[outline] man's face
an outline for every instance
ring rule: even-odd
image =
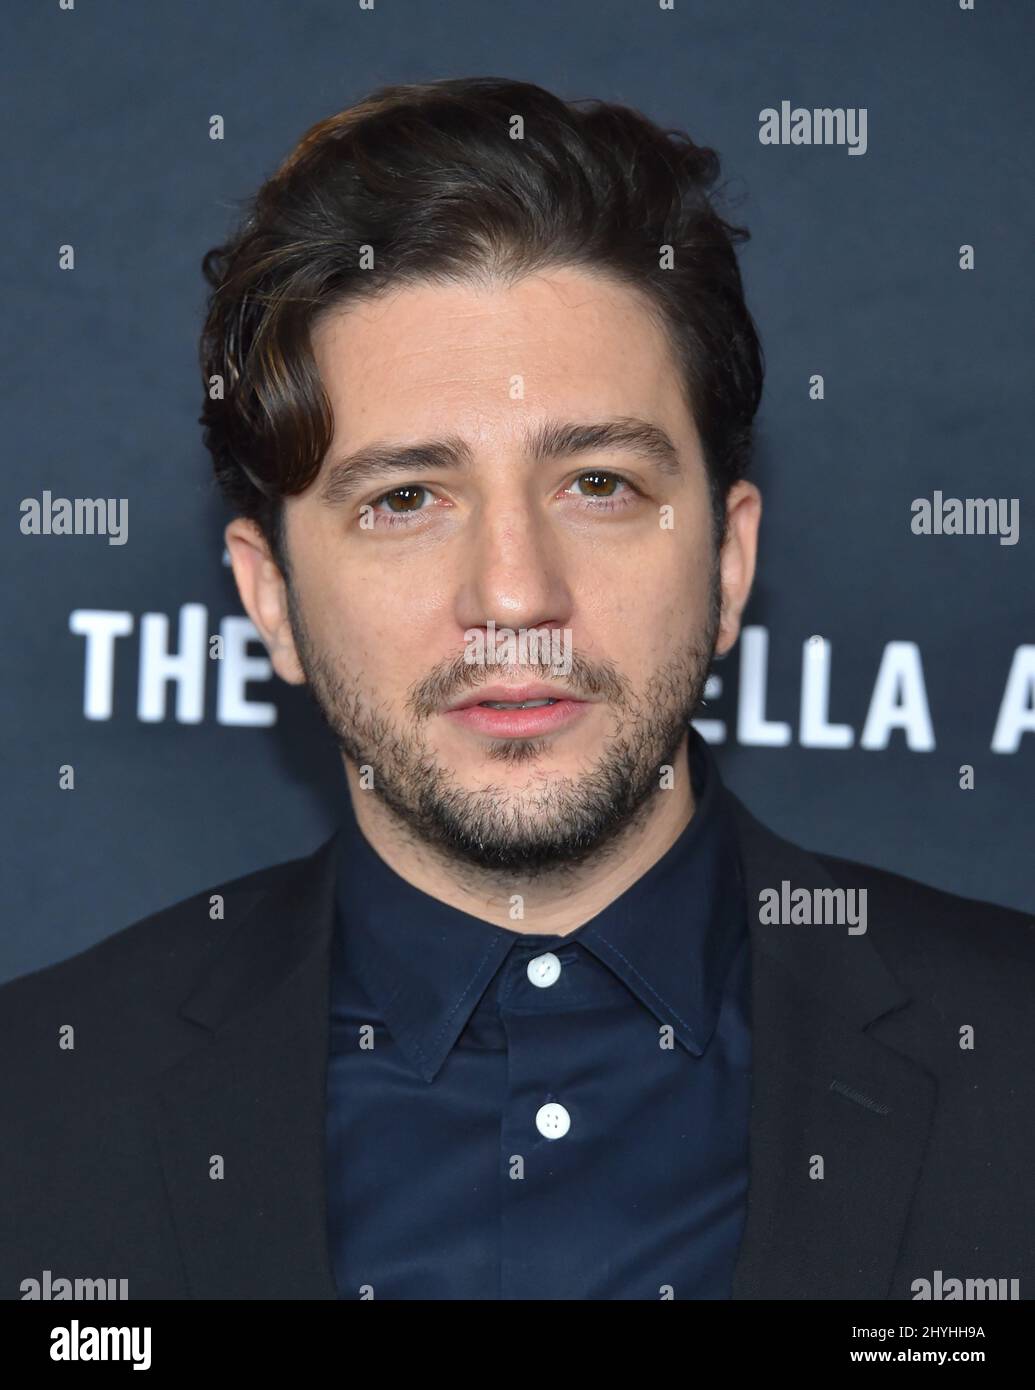
[[[285,533],[291,576],[286,623],[269,619],[273,600],[245,597],[284,679],[307,682],[347,758],[371,769],[372,790],[409,831],[458,859],[496,870],[530,875],[601,853],[648,808],[664,764],[674,762],[716,648],[731,645],[753,566],[753,527],[746,581],[719,573],[702,448],[683,397],[671,346],[634,291],[583,271],[561,268],[505,288],[417,285],[331,312],[313,330],[313,349],[334,416],[334,440],[314,485],[286,502]],[[657,432],[622,444],[617,434],[574,453],[565,429],[610,423]],[[433,441],[451,444],[392,469],[383,454]],[[342,460],[375,446],[378,456],[340,466]],[[675,448],[672,460],[659,447],[665,435]],[[720,598],[732,612],[719,628]]]

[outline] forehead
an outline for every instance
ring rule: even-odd
[[[671,341],[636,290],[582,269],[559,268],[526,277],[511,285],[417,283],[394,289],[388,295],[324,311],[313,330],[312,343],[318,369],[334,412],[336,444],[444,427],[473,434],[488,428],[515,426],[530,413],[571,416],[630,414],[648,418],[686,439],[693,430]]]

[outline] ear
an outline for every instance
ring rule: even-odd
[[[242,604],[267,648],[274,670],[287,684],[305,684],[305,676],[297,654],[289,617],[286,582],[272,555],[264,534],[254,521],[238,516],[225,528],[224,537]]]
[[[715,652],[717,656],[725,656],[739,637],[741,616],[750,594],[755,571],[758,532],[762,507],[760,491],[752,484],[741,479],[729,490],[726,508],[727,530],[720,554],[720,573],[722,608]]]

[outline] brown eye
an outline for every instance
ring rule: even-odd
[[[603,497],[612,496],[619,480],[613,475],[601,472],[591,472],[580,476],[577,480],[579,485],[588,484],[588,488],[585,495]]]
[[[405,486],[386,493],[381,500],[385,502],[390,510],[396,512],[408,512],[420,510],[420,504],[427,492],[425,488],[417,486]]]

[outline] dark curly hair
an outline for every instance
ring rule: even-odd
[[[250,201],[232,238],[205,254],[201,268],[211,289],[199,348],[205,398],[200,421],[222,493],[234,511],[258,522],[285,574],[281,500],[313,482],[333,436],[333,417],[313,357],[310,335],[318,314],[410,281],[449,282],[496,279],[511,282],[530,272],[561,265],[599,270],[640,291],[677,352],[687,403],[703,442],[717,541],[723,536],[726,493],[748,467],[765,366],[756,327],[746,305],[734,246],[750,233],[723,220],[708,197],[721,169],[716,153],[624,106],[596,101],[569,104],[537,85],[501,78],[481,77],[382,87],[364,100],[314,125]]]

